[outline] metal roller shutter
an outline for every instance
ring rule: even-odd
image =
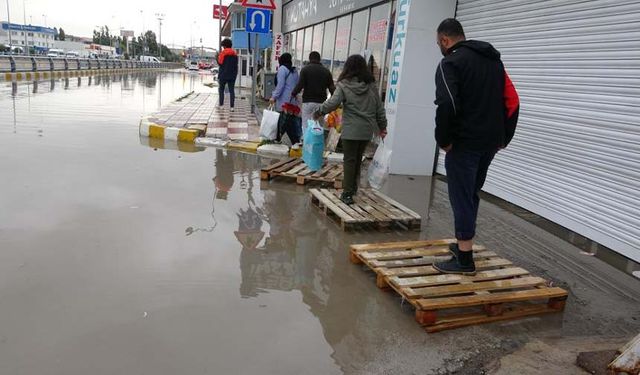
[[[519,0],[459,0],[457,17],[463,25],[468,38],[488,41],[501,51],[505,65],[520,94],[521,104],[519,127],[513,142],[508,149],[499,153],[493,164],[484,190],[551,220],[610,248],[636,261],[640,261],[640,0],[551,0],[541,1]],[[438,173],[444,173],[442,153],[438,165]]]

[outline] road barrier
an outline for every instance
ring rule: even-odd
[[[151,62],[146,62],[131,60],[97,59],[71,58],[62,58],[8,55],[0,55],[0,73],[37,72],[56,72],[97,69],[102,70],[143,69],[170,69],[181,68],[183,64],[177,63]]]

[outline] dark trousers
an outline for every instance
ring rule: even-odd
[[[455,226],[455,235],[458,240],[470,240],[474,238],[475,234],[477,217],[479,205],[479,193],[485,181],[489,167],[495,155],[496,151],[486,151],[456,150],[454,145],[454,148],[446,154],[445,165],[447,176],[449,197],[454,216]]]
[[[225,86],[228,87],[229,91],[230,99],[230,107],[233,108],[235,103],[235,80],[231,80],[225,81],[224,80],[218,82],[219,86],[218,87],[219,99],[219,103],[221,107],[224,103],[224,98]]]
[[[343,186],[345,194],[355,195],[358,190],[358,185],[360,178],[362,159],[367,146],[369,142],[368,140],[350,140],[342,139],[342,144],[344,159]]]
[[[280,115],[278,123],[278,130],[277,141],[280,142],[282,136],[286,133],[290,140],[292,145],[300,142],[302,135],[302,127],[301,118],[297,116],[284,113],[285,112],[280,112]]]

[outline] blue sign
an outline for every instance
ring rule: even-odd
[[[35,32],[51,34],[55,33],[53,29],[44,27],[28,25],[16,24],[13,23],[9,24],[6,22],[1,22],[1,26],[3,30],[8,30],[8,29],[12,30],[21,31]]]
[[[256,33],[267,34],[270,32],[271,20],[271,11],[266,9],[252,8],[246,8],[246,21],[245,28],[247,32]]]

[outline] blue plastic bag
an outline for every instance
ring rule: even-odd
[[[307,128],[304,135],[303,156],[303,160],[309,169],[314,172],[320,170],[323,164],[324,142],[324,131],[321,125],[316,121],[312,120],[308,120]]]

